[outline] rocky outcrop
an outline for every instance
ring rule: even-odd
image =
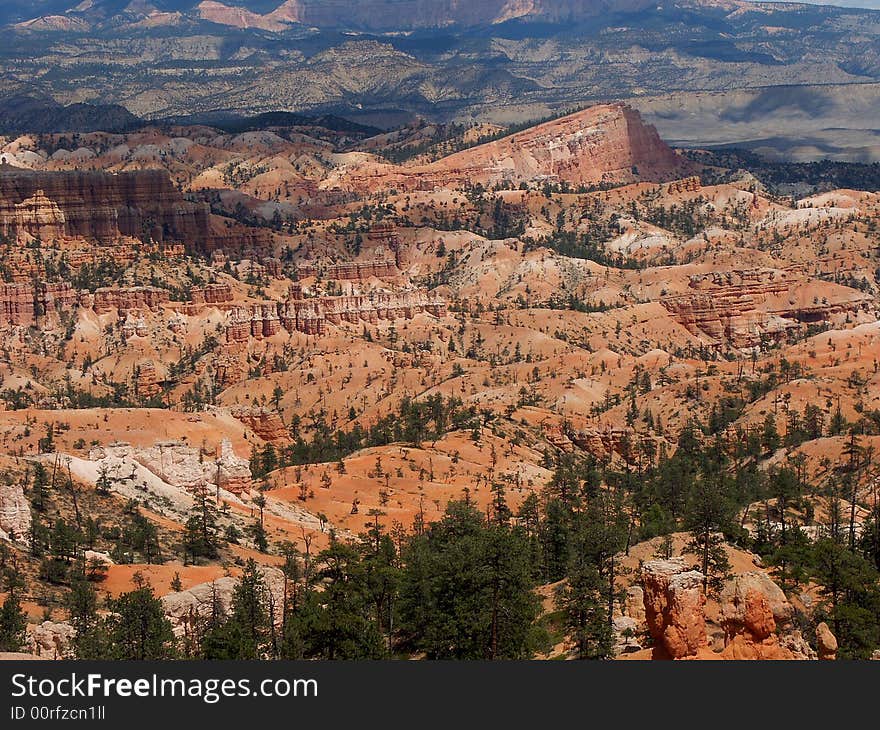
[[[32,286],[25,284],[1,284],[0,289],[0,323],[8,325],[29,325],[34,322],[35,312],[35,292]]]
[[[233,299],[233,294],[232,287],[227,283],[215,283],[192,287],[190,295],[191,302],[194,304],[215,304],[228,302]]]
[[[627,427],[605,427],[603,428],[591,428],[569,429],[562,435],[581,449],[597,457],[626,456],[632,459],[632,453],[627,454],[626,445],[631,445],[636,437],[634,429]],[[557,435],[552,437],[557,439],[558,443],[564,446],[565,442]]]
[[[782,591],[764,572],[750,572],[735,576],[725,583],[720,596],[721,622],[725,632],[724,657],[735,659],[798,659],[789,648],[780,645],[777,630],[788,624],[792,617],[792,607]]]
[[[238,420],[250,428],[257,436],[265,441],[289,440],[289,433],[280,416],[277,412],[272,411],[262,408],[233,409],[232,415]]]
[[[34,238],[49,241],[64,238],[66,233],[66,218],[63,211],[55,202],[48,198],[42,189],[38,189],[31,195],[23,199],[19,202],[9,201],[0,204],[0,229],[12,237],[16,237],[19,232],[24,231]]]
[[[695,570],[691,570],[683,558],[647,562],[642,566],[641,575],[646,621],[653,640],[655,658],[667,658],[676,659],[696,657],[701,650],[707,650],[708,642],[704,612],[705,599],[702,590],[702,574]]]
[[[259,339],[277,334],[282,327],[278,311],[278,303],[272,302],[234,307],[228,317],[226,328],[226,342],[241,342],[253,337]]]
[[[340,325],[344,323],[375,323],[400,319],[411,319],[418,314],[426,313],[436,317],[444,317],[447,313],[447,305],[442,299],[421,291],[414,290],[401,292],[373,292],[368,294],[333,297],[320,297],[305,299],[290,298],[285,302],[268,302],[232,308],[226,326],[226,342],[242,342],[251,337],[258,338],[269,337],[283,329],[290,333],[297,332],[314,335],[324,335],[328,324]],[[301,291],[295,288],[291,291]]]
[[[210,616],[212,611],[218,606],[226,613],[230,610],[237,581],[233,576],[224,576],[215,580],[194,586],[186,590],[165,595],[161,599],[165,613],[172,623],[176,634],[182,635],[196,623]],[[258,569],[262,573],[268,594],[265,599],[271,598],[276,607],[282,606],[284,601],[284,574],[277,568],[259,564]],[[276,621],[282,621],[281,611],[275,610]]]
[[[822,295],[818,294],[814,284],[798,270],[751,269],[708,273],[691,277],[689,287],[694,293],[667,297],[660,301],[690,333],[700,337],[707,338],[715,344],[728,343],[741,349],[759,345],[764,337],[779,339],[789,330],[804,324],[826,321],[835,315],[867,309],[872,301],[870,296],[846,287],[821,281]]]
[[[410,191],[440,188],[461,188],[468,184],[494,185],[499,183],[517,186],[521,183],[547,180],[589,185],[605,182],[627,182],[640,180],[663,181],[681,177],[691,169],[690,163],[673,152],[659,137],[654,127],[644,123],[638,111],[623,103],[596,106],[531,128],[522,132],[456,153],[428,165],[367,165],[342,171],[333,183],[345,190],[368,191],[393,189]]]
[[[28,283],[18,283],[16,284],[0,284],[0,326],[9,325],[31,326],[36,324],[38,317],[51,316],[64,311],[71,311],[79,302],[79,293],[67,283],[43,283],[35,285]]]
[[[358,261],[334,263],[320,267],[315,264],[307,263],[299,263],[296,268],[296,274],[299,279],[317,276],[331,280],[343,280],[365,282],[372,277],[382,279],[394,277],[400,274],[395,260],[377,259],[370,261]]]
[[[144,319],[128,316],[122,326],[122,333],[126,340],[130,339],[133,337],[147,337],[150,332]]]
[[[0,233],[13,238],[40,238],[45,241],[56,239],[77,238],[110,243],[122,235],[139,239],[148,238],[155,242],[176,241],[203,248],[210,248],[212,242],[207,206],[186,201],[172,183],[166,171],[144,170],[114,174],[82,171],[47,172],[5,167],[0,173]]]
[[[709,647],[705,609],[706,599],[702,590],[703,574],[690,568],[681,557],[647,562],[642,567],[640,579],[643,591],[646,623],[654,641],[653,658],[667,659],[802,660],[816,658],[816,653],[791,624],[793,609],[780,588],[764,572],[751,572],[735,575],[725,583],[718,600],[719,619],[724,631],[724,645],[713,652]],[[836,649],[836,642],[826,626],[821,639],[816,633],[821,652],[830,657]]]
[[[55,622],[48,620],[31,628],[27,635],[26,644],[28,651],[33,655],[45,659],[68,659],[73,658],[73,640],[76,634],[74,627],[65,622]]]
[[[213,363],[214,377],[215,383],[221,388],[226,388],[245,379],[247,375],[247,368],[242,360],[228,353],[225,353],[218,356]],[[230,332],[227,326],[227,338],[230,338]]]
[[[76,290],[67,282],[55,283],[40,283],[36,285],[30,283],[0,284],[0,326],[32,326],[38,324],[41,317],[51,317],[63,312],[72,312],[78,307],[93,308],[98,315],[116,310],[120,317],[125,318],[130,311],[137,310],[158,311],[161,305],[171,300],[168,290],[151,287],[109,287],[97,289],[94,293]]]
[[[138,448],[123,443],[94,448],[89,455],[90,460],[98,461],[109,457],[116,461],[129,459],[143,467],[166,483],[193,492],[220,488],[238,495],[251,487],[251,474],[248,461],[235,455],[230,442],[224,438],[219,447],[219,453],[215,459],[206,458],[202,450],[178,441],[159,442],[148,448]]]
[[[8,540],[24,544],[28,541],[32,522],[30,506],[20,483],[0,484],[0,539]]]
[[[249,461],[236,455],[229,439],[224,438],[221,442],[215,464],[216,468],[214,480],[219,487],[234,494],[239,494],[247,493],[252,488],[252,478]]]
[[[160,395],[162,391],[161,380],[154,362],[150,360],[146,360],[139,363],[135,369],[134,376],[135,393],[139,398],[147,400]]]
[[[693,176],[670,182],[666,186],[666,194],[672,194],[690,192],[698,192],[701,188],[701,180],[699,176]]]
[[[97,289],[92,295],[84,294],[81,298],[82,306],[91,306],[97,314],[102,314],[116,309],[122,317],[130,310],[141,309],[145,310],[158,311],[161,305],[170,302],[170,294],[167,290],[154,287],[129,287],[123,288],[107,287]]]

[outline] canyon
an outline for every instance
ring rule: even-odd
[[[353,606],[354,657],[403,656],[651,660],[870,658],[880,646],[880,626],[871,610],[880,587],[873,546],[878,481],[871,455],[880,445],[880,286],[877,279],[880,199],[863,167],[845,169],[852,187],[780,182],[764,168],[723,167],[721,156],[671,149],[631,105],[601,103],[527,128],[405,125],[391,132],[283,116],[256,130],[194,124],[158,124],[121,132],[38,133],[0,139],[8,164],[0,172],[0,329],[5,337],[0,367],[0,541],[20,568],[28,634],[20,649],[46,659],[78,653],[67,602],[72,581],[85,577],[108,632],[122,595],[148,589],[169,626],[174,652],[212,652],[204,610],[215,597],[225,622],[244,575],[264,583],[278,605],[271,625],[300,620],[303,604],[279,610],[294,592],[324,621],[328,597],[343,584],[372,596],[362,579],[378,567],[391,577],[378,619],[372,598]],[[411,610],[442,611],[442,601],[422,599],[446,580],[481,583],[496,564],[516,591],[504,620],[523,620],[494,648],[485,628],[491,625],[492,585],[473,590],[480,623],[435,642]],[[275,647],[263,639],[254,657],[326,658],[330,652],[308,622],[297,626],[312,642]],[[824,566],[835,561],[858,567],[835,607]],[[584,605],[597,620],[578,624]],[[346,574],[336,586],[331,563]]]

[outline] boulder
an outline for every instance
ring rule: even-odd
[[[832,660],[836,659],[838,647],[838,641],[825,622],[820,622],[816,629],[816,637],[818,656],[819,660]]]

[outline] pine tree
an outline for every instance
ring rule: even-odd
[[[200,558],[212,559],[217,557],[219,544],[216,510],[208,498],[205,489],[200,489],[196,494],[193,512],[187,520],[185,524],[183,543],[185,563],[188,557],[194,561]]]
[[[151,586],[141,583],[135,590],[121,594],[118,598],[108,601],[108,608],[111,612],[107,620],[111,658],[122,660],[161,660],[175,658],[175,639],[171,624],[165,615],[163,604],[155,595]]]
[[[774,453],[780,446],[780,438],[776,426],[775,419],[772,413],[767,413],[763,424],[762,431],[761,442],[764,449],[765,453],[770,454]]]
[[[72,581],[71,588],[66,597],[65,603],[69,613],[69,620],[76,632],[72,643],[76,659],[108,659],[110,652],[107,633],[103,621],[97,613],[97,593],[93,585],[82,576]]]
[[[334,538],[327,549],[318,556],[316,580],[323,586],[324,590],[309,597],[321,606],[311,605],[313,627],[311,632],[309,651],[312,656],[328,659],[379,659],[385,654],[382,635],[374,619],[374,601],[369,589],[364,562],[356,549]]]
[[[522,528],[503,524],[487,524],[479,511],[464,502],[451,502],[440,522],[432,523],[423,534],[414,536],[405,549],[399,606],[403,642],[412,650],[424,652],[429,658],[452,659],[523,658],[530,655],[533,624],[538,614],[539,604],[533,591],[535,570],[530,561],[531,552],[527,536]]]
[[[0,652],[18,652],[23,649],[25,640],[26,617],[22,608],[16,591],[10,591],[0,608]]]
[[[694,480],[689,492],[687,506],[686,525],[693,535],[686,549],[698,555],[703,576],[704,593],[711,585],[716,587],[731,569],[724,546],[724,531],[730,527],[730,506],[727,493],[728,485],[725,475],[719,474],[713,478],[703,475]]]
[[[578,659],[605,659],[611,656],[613,648],[613,634],[607,615],[607,606],[603,590],[605,585],[596,567],[582,555],[578,555],[573,561],[569,568],[567,580],[556,589],[555,602],[557,609],[563,613],[564,625],[573,644]]]
[[[238,582],[233,593],[230,621],[236,623],[240,628],[241,643],[238,650],[238,659],[259,659],[265,648],[268,626],[267,602],[268,592],[264,578],[253,559],[248,559],[241,577]]]

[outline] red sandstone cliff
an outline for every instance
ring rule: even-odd
[[[307,299],[292,298],[284,302],[268,302],[233,307],[226,328],[226,342],[242,342],[251,337],[259,338],[272,336],[283,329],[289,332],[297,331],[312,335],[323,335],[328,324],[356,323],[361,322],[376,323],[387,320],[410,319],[420,313],[427,313],[437,317],[446,317],[447,305],[442,299],[422,291],[374,292],[368,294],[333,297],[319,297]]]
[[[13,238],[23,234],[48,240],[79,237],[94,241],[112,243],[122,235],[140,239],[147,236],[156,242],[183,241],[195,246],[210,247],[212,237],[207,206],[186,201],[174,187],[166,171],[146,170],[115,174],[81,171],[45,172],[5,167],[0,170],[0,232]]]
[[[689,286],[693,293],[663,298],[662,303],[691,334],[706,336],[716,343],[727,342],[736,347],[752,347],[759,344],[763,336],[777,337],[802,323],[826,321],[833,315],[857,311],[871,305],[871,296],[830,282],[812,282],[797,270],[750,269],[746,270],[716,272],[692,277]],[[822,288],[820,297],[816,284]]]
[[[94,293],[76,290],[68,282],[36,284],[25,283],[11,284],[0,284],[0,326],[35,325],[39,317],[72,311],[78,307],[93,308],[98,315],[115,309],[120,317],[124,317],[132,310],[143,310],[158,311],[162,304],[169,302],[170,295],[167,290],[151,287],[107,287],[97,289]]]
[[[430,190],[436,187],[461,187],[467,183],[493,184],[506,181],[516,185],[523,181],[550,180],[589,185],[604,182],[625,182],[637,180],[662,181],[681,177],[691,170],[691,164],[677,155],[661,140],[654,127],[644,123],[638,111],[624,104],[597,105],[568,116],[542,124],[510,136],[459,152],[427,165],[396,166],[390,165],[367,165],[342,172],[334,182],[337,187],[354,190],[398,189],[403,190]]]

